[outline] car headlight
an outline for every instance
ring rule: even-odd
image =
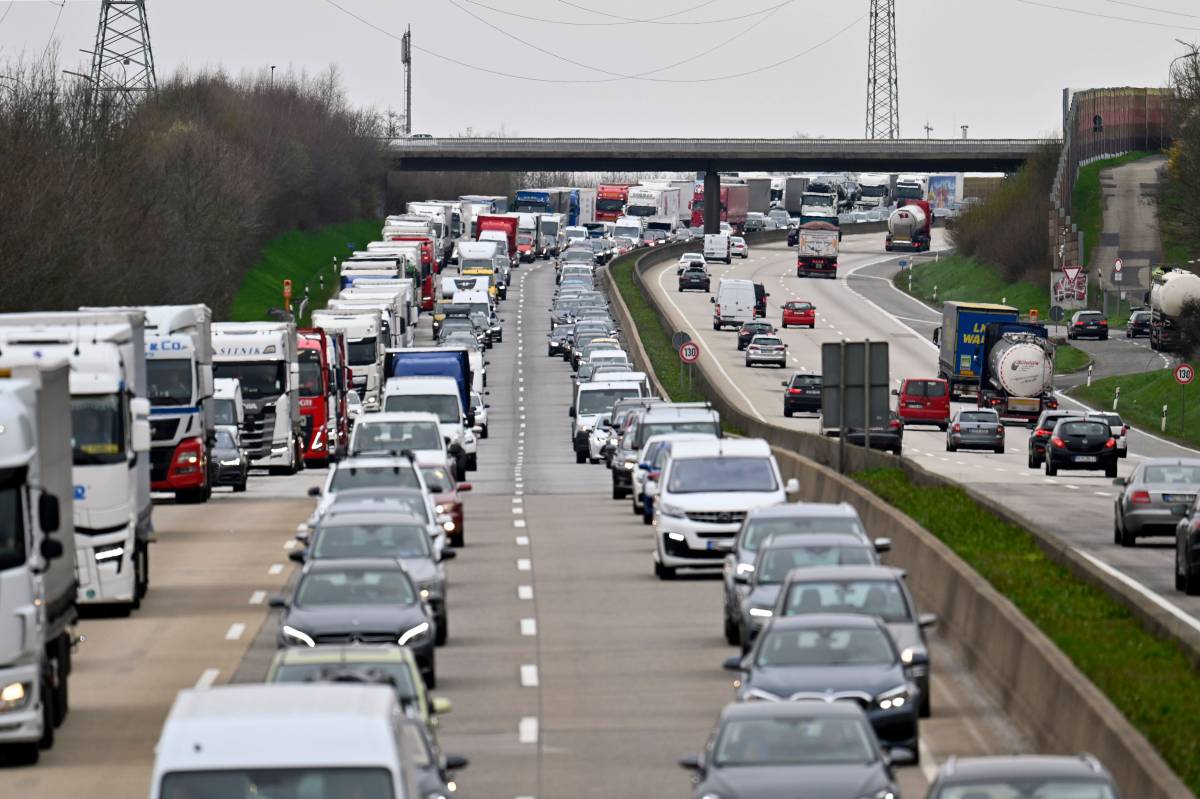
[[[910,697],[909,689],[907,685],[902,685],[884,692],[875,697],[875,703],[880,709],[884,710],[897,709],[902,707],[909,701]]]
[[[774,702],[783,701],[783,697],[764,690],[755,688],[748,691],[743,698],[744,701],[770,701]]]
[[[446,507],[442,504],[437,504],[435,508],[436,513],[441,514],[447,513]]]
[[[283,625],[282,632],[284,637],[290,640],[304,645],[310,647],[315,647],[315,643],[314,639],[302,631],[288,625]]]
[[[627,471],[633,471],[636,467],[638,463],[634,460],[628,460],[623,463],[623,468]]]
[[[906,665],[910,665],[915,661],[921,660],[924,653],[923,649],[916,647],[906,647],[901,653],[901,660]]]
[[[590,433],[594,427],[586,424],[582,424],[578,426],[579,432],[586,433]]]
[[[659,509],[662,515],[677,518],[684,518],[686,514],[685,510],[676,506],[664,503],[659,506]]]
[[[426,621],[421,623],[409,629],[399,636],[397,643],[402,646],[412,642],[418,642],[428,636],[430,629],[430,624]]]
[[[97,562],[102,562],[115,559],[120,559],[123,557],[125,550],[123,545],[118,544],[95,548],[94,552],[94,557]]]
[[[862,796],[860,799],[897,799],[897,794],[890,788],[883,788],[873,793]]]
[[[749,563],[741,562],[737,564],[736,571],[736,576],[745,576],[754,573],[755,569],[755,564]]]
[[[430,580],[417,583],[421,597],[427,599],[431,597],[438,598],[441,593],[437,580]]]
[[[762,618],[769,618],[773,616],[773,609],[762,607],[751,607],[748,612],[751,617]]]
[[[32,696],[32,683],[14,682],[0,688],[0,713],[20,710],[28,704]]]
[[[236,459],[232,459],[230,460],[222,460],[219,462],[221,466],[226,466],[231,467],[240,465],[240,460]]]

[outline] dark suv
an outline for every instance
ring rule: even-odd
[[[798,372],[793,375],[789,381],[783,381],[784,392],[783,411],[785,417],[791,417],[796,412],[820,412],[822,405],[822,390],[823,382],[822,375]]]
[[[765,321],[750,321],[743,324],[738,330],[737,349],[743,351],[755,335],[775,335],[777,331],[772,323]]]
[[[1083,337],[1095,338],[1101,340],[1108,340],[1108,321],[1100,311],[1078,311],[1072,317],[1067,333],[1068,339],[1077,339]]]
[[[1135,338],[1139,336],[1151,336],[1151,311],[1133,311],[1126,326],[1126,336],[1129,338]]]
[[[1098,417],[1062,419],[1058,422],[1045,449],[1045,470],[1048,477],[1056,476],[1058,470],[1104,470],[1106,477],[1115,478],[1118,473],[1116,442],[1107,423]]]
[[[702,290],[706,293],[710,291],[710,277],[705,267],[701,264],[688,266],[679,276],[678,281],[678,287],[680,292],[691,289],[695,289]]]
[[[1085,754],[1077,756],[1055,756],[1029,755],[964,758],[952,757],[939,769],[926,799],[948,799],[952,797],[997,796],[1086,796],[1101,799],[1117,799],[1119,794],[1110,774],[1092,755]]]
[[[1043,412],[1033,424],[1033,428],[1028,440],[1028,467],[1036,469],[1041,467],[1045,457],[1045,451],[1047,443],[1053,434],[1054,427],[1060,420],[1068,418],[1082,418],[1083,414],[1078,412],[1062,410],[1048,410]]]

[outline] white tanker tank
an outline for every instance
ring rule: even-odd
[[[1162,275],[1161,280],[1157,280],[1152,284],[1150,301],[1151,307],[1168,317],[1178,317],[1188,301],[1200,301],[1200,275],[1184,271],[1169,271]]]
[[[931,238],[931,230],[932,212],[925,201],[910,201],[890,213],[887,222],[888,235],[886,239],[885,248],[889,252],[895,250],[913,250],[920,251],[929,249]]]
[[[989,366],[989,379],[994,386],[1012,397],[1031,398],[1040,396],[1051,390],[1053,375],[1053,348],[1045,339],[1026,333],[1007,333],[993,346],[988,354]]]

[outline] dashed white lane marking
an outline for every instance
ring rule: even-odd
[[[249,600],[249,604],[254,605],[261,605],[265,600],[267,592],[259,590],[252,593]]]
[[[512,499],[512,503],[515,504],[519,504],[523,503],[523,499],[519,497],[513,497]]]
[[[515,515],[523,515],[523,507],[519,506],[515,506],[511,508],[511,512]]]
[[[525,520],[521,519],[517,519],[513,521],[513,527],[518,529],[525,528],[526,524]]]
[[[929,784],[933,784],[936,778],[938,770],[938,765],[932,752],[923,739],[918,741],[918,746],[921,757],[921,763],[920,767],[923,775]]]
[[[194,686],[195,690],[206,690],[212,686],[215,682],[220,673],[219,669],[211,668],[204,670]]]
[[[539,683],[538,669],[535,664],[522,664],[520,667],[520,682],[523,687],[538,687]]]
[[[284,542],[283,547],[284,549],[289,551],[297,547],[300,543],[294,538],[288,540]]]
[[[518,546],[529,546],[530,540],[528,536],[521,535],[515,537],[515,544]]]
[[[1064,487],[1071,490],[1080,490],[1079,486],[1069,484],[1065,484]]]
[[[232,623],[225,634],[225,640],[230,641],[235,641],[241,638],[247,626],[243,623]]]
[[[533,587],[529,585],[518,585],[517,590],[518,598],[522,600],[533,600]]]
[[[1112,493],[1100,491],[1095,491],[1094,494],[1101,497],[1112,497]]]
[[[269,566],[268,573],[271,575],[277,575],[283,572],[283,564],[276,563]]]
[[[1057,484],[1057,480],[1047,477],[1043,478],[1043,482],[1049,484]]]
[[[535,618],[522,618],[520,621],[520,631],[522,636],[532,637],[537,635],[537,623]]]
[[[518,571],[530,571],[532,564],[530,559],[526,558],[521,558],[516,560],[516,566]]]
[[[539,723],[537,717],[522,717],[519,722],[518,727],[518,739],[520,743],[527,744],[534,744],[538,742],[539,732]],[[533,799],[533,797],[519,797],[516,799]]]

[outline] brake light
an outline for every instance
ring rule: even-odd
[[[647,474],[647,479],[652,480],[658,480],[661,474],[661,471],[652,471]]]
[[[1131,493],[1129,498],[1131,503],[1136,504],[1148,504],[1152,501],[1149,492],[1144,490],[1139,490]]]
[[[1056,410],[1058,407],[1058,403],[1056,399],[1051,399],[1047,401],[1046,407],[1051,410]]]
[[[900,421],[896,419],[892,419],[889,423],[889,429],[896,430],[900,429],[901,425]]]
[[[1046,437],[1050,435],[1052,431],[1048,429],[1042,428],[1037,428],[1034,432],[1034,437]]]
[[[794,395],[802,393],[802,390],[798,388],[793,387],[788,389],[788,393]]]
[[[1112,449],[1116,447],[1116,442],[1114,438],[1109,438],[1105,444],[1105,449]]]
[[[1085,323],[1082,321],[1077,321],[1074,326],[1080,327],[1084,326]]]
[[[1100,321],[1100,325],[1105,326],[1109,325],[1107,319],[1103,319],[1101,320]]]
[[[952,432],[959,433],[961,430],[960,424],[956,423],[955,423],[952,428]]]
[[[1052,446],[1060,448],[1065,448],[1065,442],[1059,437],[1055,436],[1051,438],[1051,442]]]

